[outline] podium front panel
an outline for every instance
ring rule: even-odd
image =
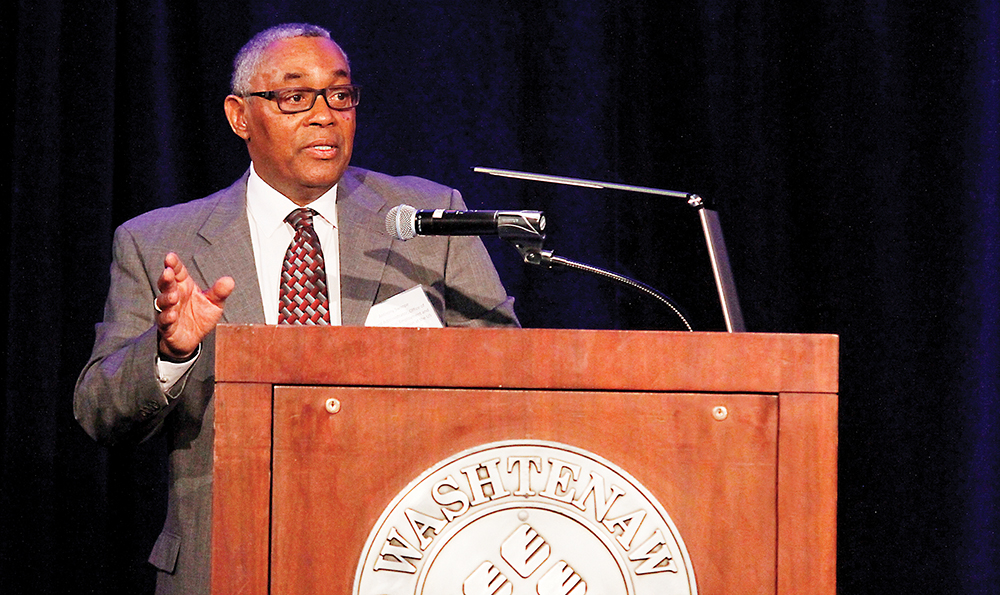
[[[501,441],[538,440],[563,444],[593,453],[624,469],[649,490],[672,518],[686,545],[702,593],[772,592],[775,586],[777,397],[758,395],[489,390],[282,386],[275,388],[272,467],[271,594],[351,594],[359,559],[373,526],[396,495],[437,462],[470,448]]]

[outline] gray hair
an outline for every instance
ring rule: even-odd
[[[257,69],[265,51],[270,45],[278,40],[297,37],[318,37],[332,40],[329,31],[319,26],[301,23],[288,23],[272,27],[258,33],[240,49],[234,60],[234,65],[231,83],[231,91],[234,95],[243,96],[251,92],[250,81]],[[347,56],[336,42],[335,43],[347,61]]]

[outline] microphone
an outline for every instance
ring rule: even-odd
[[[479,210],[463,211],[439,209],[435,210],[418,210],[411,206],[403,204],[394,207],[388,212],[385,223],[387,233],[393,238],[405,241],[419,235],[430,236],[464,236],[497,235],[508,238],[515,237],[542,237],[545,226],[545,217],[541,211],[493,211]]]

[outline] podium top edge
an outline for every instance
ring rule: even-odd
[[[836,393],[839,389],[839,338],[835,335],[756,333],[535,329],[452,328],[436,329],[250,325],[219,325],[216,337],[216,381],[316,385],[571,390],[728,392],[769,394],[797,392]]]
[[[658,335],[668,337],[714,337],[723,336],[740,337],[744,336],[763,337],[818,337],[839,339],[839,335],[832,333],[802,333],[771,331],[753,331],[733,333],[722,331],[631,330],[613,329],[520,328],[502,327],[449,327],[441,328],[332,326],[304,326],[253,324],[218,324],[217,331],[222,333],[243,332],[287,332],[292,329],[310,332],[361,332],[399,334],[421,332],[438,333],[547,333],[559,335],[584,334],[615,336],[645,336]]]

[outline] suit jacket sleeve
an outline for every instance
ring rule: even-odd
[[[125,440],[139,441],[154,432],[172,405],[164,396],[156,377],[157,331],[154,324],[153,302],[155,289],[143,263],[143,258],[132,235],[124,226],[115,232],[110,290],[105,306],[104,321],[97,325],[95,345],[90,358],[78,379],[74,396],[74,414],[86,432],[101,443],[112,444]]]

